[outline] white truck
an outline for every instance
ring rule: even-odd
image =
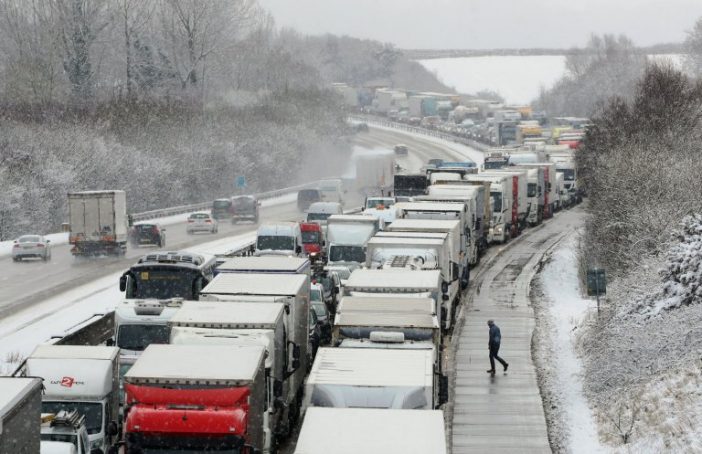
[[[275,443],[274,438],[279,439],[286,438],[292,429],[292,415],[287,414],[287,409],[295,407],[296,390],[289,388],[289,374],[285,367],[293,353],[288,348],[284,323],[284,303],[261,304],[257,303],[200,301],[185,303],[169,322],[171,329],[170,344],[177,345],[257,345],[266,348],[265,362],[268,394],[276,398],[269,401],[269,406],[265,418],[266,445],[270,446]]]
[[[39,427],[40,423],[42,383],[39,378],[26,378],[0,377],[0,453],[39,453],[40,445]]]
[[[101,449],[104,453],[109,448],[118,432],[119,391],[118,364],[119,349],[115,347],[99,346],[53,345],[42,344],[36,347],[15,374],[19,376],[41,377],[46,391],[42,397],[42,413],[56,414],[63,410],[76,410],[85,417],[89,437],[90,449]]]
[[[580,186],[575,158],[573,150],[564,150],[560,151],[553,151],[547,152],[548,161],[555,164],[555,172],[563,174],[564,180],[564,186],[567,191],[574,193],[576,198],[579,200],[581,196],[580,191]]]
[[[289,410],[295,415],[299,412],[299,405],[302,400],[304,378],[311,362],[312,352],[309,343],[310,277],[303,274],[247,273],[220,273],[202,291],[202,299],[206,301],[223,301],[252,302],[260,304],[279,303],[285,303],[285,322],[287,348],[291,353],[287,364],[286,373],[290,375],[289,386],[296,394],[297,399],[294,407]]]
[[[491,203],[493,207],[492,217],[490,223],[488,238],[491,243],[505,243],[512,237],[517,235],[519,220],[516,200],[513,188],[513,179],[511,176],[502,174],[480,174],[476,175],[469,175],[466,180],[481,183],[490,183],[490,189]]]
[[[530,206],[530,199],[528,196],[528,173],[527,169],[516,169],[512,167],[502,169],[498,169],[490,172],[484,172],[483,175],[504,174],[512,176],[513,180],[513,193],[517,202],[517,206],[519,225],[519,233],[528,227],[528,217],[531,209]]]
[[[279,223],[263,224],[257,230],[256,243],[254,255],[258,256],[275,255],[286,256],[301,256],[303,253],[303,244],[300,226],[297,222],[277,222]]]
[[[395,213],[394,206],[396,202],[395,197],[388,197],[372,196],[366,198],[363,211],[364,214],[376,217],[382,219],[382,220],[386,226],[392,223],[395,219]]]
[[[439,270],[442,282],[446,286],[448,298],[446,302],[451,315],[460,302],[460,280],[461,276],[459,263],[451,260],[455,253],[451,249],[447,233],[428,233],[424,234],[408,233],[398,237],[374,237],[368,243],[366,267],[372,269],[419,271],[428,270]],[[451,328],[452,319],[446,319],[443,328],[447,330]],[[407,235],[423,235],[411,238]]]
[[[363,153],[355,156],[355,171],[356,188],[364,197],[375,195],[388,195],[391,190],[393,185],[396,165],[395,162],[395,156],[393,152],[389,151],[385,152]]]
[[[438,407],[444,403],[439,394],[440,382],[439,375],[434,373],[434,360],[432,351],[422,349],[412,350],[333,348],[324,347],[319,350],[306,384],[305,400],[304,407],[371,408],[430,410]]]
[[[310,260],[304,257],[264,256],[250,256],[246,257],[235,257],[227,260],[215,268],[215,275],[222,273],[262,273],[285,274],[303,274],[311,277],[311,264]]]
[[[420,453],[447,454],[446,439],[443,412],[438,410],[417,411],[413,410],[396,410],[357,408],[327,408],[313,407],[307,411],[295,449],[295,454],[328,454],[332,445],[334,454],[399,454]]]
[[[327,219],[327,255],[329,267],[346,267],[352,270],[365,262],[365,249],[367,241],[377,232],[383,228],[383,222],[378,217],[362,215],[334,215]]]
[[[151,299],[143,300],[130,299],[122,301],[115,309],[114,319],[115,333],[114,343],[120,350],[120,357],[138,356],[147,346],[153,343],[161,344],[168,343],[169,335],[168,321],[184,302],[181,298],[162,300]]]
[[[70,252],[75,256],[83,256],[107,254],[121,255],[126,252],[128,237],[128,222],[125,191],[117,190],[108,190],[104,191],[88,191],[68,193],[69,224],[69,243],[72,247]]]
[[[545,187],[544,168],[524,166],[518,166],[510,167],[510,169],[524,169],[527,173],[527,196],[529,200],[529,204],[530,208],[527,220],[530,226],[540,225],[543,219],[546,194]]]
[[[544,205],[543,218],[546,219],[551,218],[555,209],[555,205],[559,198],[559,195],[556,186],[557,168],[556,164],[547,162],[541,162],[537,163],[526,163],[521,165],[520,167],[529,168],[538,168],[543,170],[544,180]]]
[[[344,287],[344,296],[388,297],[407,296],[431,298],[436,302],[435,311],[439,316],[442,327],[446,330],[452,326],[457,307],[449,297],[449,283],[442,281],[440,270],[426,270],[410,272],[390,269],[380,270],[358,269],[351,274]]]
[[[152,344],[143,353],[125,376],[125,388],[127,407],[124,423],[124,441],[119,444],[126,445],[126,452],[233,452],[270,452],[270,446],[265,446],[265,415],[269,407],[264,366],[265,349],[260,346],[200,345],[158,345]]]
[[[344,348],[424,349],[432,351],[435,371],[440,373],[443,369],[441,356],[442,340],[441,331],[437,315],[434,311],[435,307],[434,301],[429,298],[397,297],[346,297],[341,300],[336,316],[332,336],[332,345]]]

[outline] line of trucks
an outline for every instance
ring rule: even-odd
[[[469,284],[470,273],[490,243],[503,243],[546,218],[560,207],[556,182],[569,168],[572,156],[524,157],[512,151],[505,165],[493,169],[491,153],[481,170],[472,163],[433,163],[420,175],[395,175],[395,196],[368,196],[365,213],[330,215],[325,221],[324,260],[313,265],[305,253],[300,223],[284,222],[260,225],[253,256],[214,259],[195,254],[171,252],[149,254],[141,259],[119,281],[126,298],[111,312],[96,316],[36,347],[11,377],[0,379],[0,447],[0,452],[39,452],[98,453],[200,452],[275,453],[302,421],[295,453],[360,452],[372,453],[447,452],[442,407],[450,396],[442,356],[446,336],[454,327],[463,289]],[[333,290],[331,343],[315,351],[311,344],[311,284],[330,272],[339,278]],[[392,223],[377,215],[379,207],[393,212]],[[172,285],[176,271],[187,278],[186,285]],[[577,193],[577,176],[566,180]]]

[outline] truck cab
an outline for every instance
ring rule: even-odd
[[[358,267],[365,261],[365,247],[367,242],[377,231],[382,230],[384,225],[381,219],[374,216],[358,215],[332,215],[327,222],[327,254],[328,264],[332,266],[345,266],[351,269]]]
[[[115,345],[120,348],[120,356],[133,356],[138,355],[149,345],[153,343],[163,344],[168,343],[169,333],[168,321],[181,306],[184,300],[179,298],[164,300],[149,299],[145,300],[123,300],[115,309]]]
[[[303,253],[303,244],[301,230],[299,224],[295,222],[278,222],[280,223],[265,224],[260,226],[257,231],[256,244],[254,255],[259,256],[272,255],[295,256],[301,256]]]
[[[300,226],[302,237],[304,251],[310,259],[311,261],[324,260],[326,255],[325,252],[325,236],[321,225],[316,222],[302,222]]]
[[[364,206],[364,214],[374,216],[382,219],[385,225],[391,224],[395,219],[395,213],[394,206],[396,202],[394,197],[367,197]]]

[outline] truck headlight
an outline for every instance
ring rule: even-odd
[[[495,234],[497,235],[501,235],[503,232],[503,226],[496,226],[494,229]]]

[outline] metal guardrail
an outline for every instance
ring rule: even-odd
[[[180,214],[209,209],[212,205],[212,201],[166,208],[131,214],[132,218],[134,222]],[[319,182],[315,181],[299,185],[256,194],[252,194],[260,200],[270,199],[284,195],[304,189],[309,189],[316,188]]]
[[[490,147],[483,143],[474,140],[456,136],[451,134],[440,131],[424,128],[387,120],[387,119],[369,116],[355,115],[351,115],[349,118],[356,121],[387,127],[413,133],[437,138],[462,144],[476,149],[480,151],[484,152]]]

